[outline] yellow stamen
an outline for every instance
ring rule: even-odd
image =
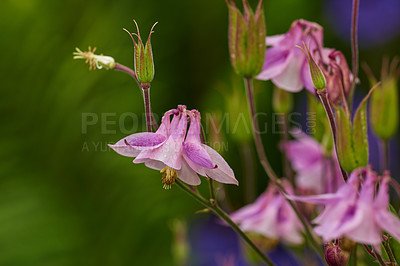
[[[161,180],[162,180],[163,188],[166,189],[170,189],[175,182],[176,178],[178,178],[178,175],[176,170],[168,166],[165,167],[159,172],[163,174]]]

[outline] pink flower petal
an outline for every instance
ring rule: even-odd
[[[214,169],[215,167],[209,155],[205,149],[203,148],[201,144],[193,143],[189,142],[185,142],[183,147],[185,153],[190,160],[199,165],[206,168],[210,169]]]
[[[301,68],[305,59],[305,56],[297,51],[293,51],[291,54],[291,58],[288,59],[288,63],[284,71],[280,74],[272,79],[273,83],[280,88],[284,89],[290,92],[299,92],[303,87],[303,85],[300,74]]]
[[[281,49],[282,48],[277,47],[273,47],[266,50],[265,59],[264,65],[260,74],[256,76],[256,79],[263,80],[268,80],[277,76],[283,72],[286,68],[289,63],[290,56],[290,51]]]
[[[205,171],[208,176],[213,179],[221,183],[234,184],[238,185],[238,181],[235,178],[233,170],[230,167],[221,155],[210,147],[206,145],[202,144],[203,148],[206,150],[214,164],[216,164],[218,168],[214,169],[206,169]]]
[[[183,160],[181,169],[177,171],[178,175],[178,178],[182,180],[184,182],[190,185],[195,186],[199,185],[201,182],[200,178],[198,176],[195,171],[193,171],[185,161],[184,162]]]
[[[160,146],[165,142],[166,138],[167,137],[161,134],[148,132],[143,132],[145,133],[138,133],[133,135],[136,135],[129,140],[129,142],[127,139],[127,143],[134,148],[138,150],[143,150],[152,149],[156,148]]]

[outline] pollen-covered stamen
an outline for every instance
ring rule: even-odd
[[[95,57],[94,51],[95,52],[97,48],[95,46],[92,51],[92,49],[91,46],[89,46],[87,51],[84,52],[80,50],[80,49],[76,47],[76,52],[73,52],[74,57],[72,58],[75,59],[85,59],[85,63],[89,64],[89,70],[93,70],[96,69],[96,65],[94,61]]]
[[[115,59],[109,56],[104,56],[103,54],[97,55],[95,54],[96,48],[95,46],[92,51],[91,45],[90,47],[89,45],[88,50],[88,51],[83,52],[78,48],[76,48],[76,52],[72,52],[74,56],[73,59],[85,59],[85,63],[89,64],[89,70],[92,70],[104,68],[109,69],[113,69],[115,65]]]
[[[176,178],[178,178],[178,175],[176,170],[168,166],[165,167],[159,172],[163,174],[161,179],[162,179],[163,188],[166,189],[170,189],[175,182]]]

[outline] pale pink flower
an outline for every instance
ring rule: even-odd
[[[317,224],[315,228],[315,232],[322,237],[324,242],[344,237],[349,238],[356,242],[372,245],[376,252],[380,252],[380,244],[382,240],[382,234],[384,230],[398,240],[400,240],[400,220],[388,210],[389,204],[388,186],[389,176],[378,177],[376,173],[369,169],[365,168],[359,168],[353,171],[347,183],[343,186],[335,193],[312,196],[289,196],[290,199],[325,205],[325,209],[313,222]],[[375,187],[379,183],[379,191],[375,197]]]
[[[259,234],[271,239],[279,239],[289,244],[301,244],[303,240],[302,234],[303,228],[295,213],[285,198],[281,195],[276,186],[271,183],[270,184],[266,191],[258,197],[258,199],[253,203],[243,207],[230,215],[231,219],[236,223],[238,223],[240,228],[246,232],[251,232]],[[292,189],[287,182],[283,182],[285,188],[288,193],[292,193]]]
[[[304,20],[295,20],[286,34],[272,36],[266,38],[266,45],[271,47],[266,50],[264,65],[262,71],[256,78],[262,80],[270,80],[278,87],[291,92],[298,92],[303,88],[304,84],[303,69],[308,67],[306,63],[306,58],[302,51],[294,46],[298,45],[302,45],[302,42],[309,43],[310,40],[310,50],[312,51],[318,47],[322,47],[323,31],[322,27],[315,23]]]
[[[285,153],[296,173],[295,179],[297,187],[303,189],[312,191],[316,194],[334,192],[345,183],[341,174],[340,167],[335,152],[328,156],[321,144],[314,139],[299,130],[297,130],[292,132],[296,139],[282,143],[281,147]]]
[[[164,114],[161,125],[155,133],[149,132],[139,133],[133,134],[119,141],[114,145],[108,145],[112,148],[119,154],[130,157],[136,157],[133,162],[136,163],[145,163],[146,166],[153,169],[160,170],[163,174],[163,183],[165,188],[170,188],[177,177],[189,185],[199,185],[201,181],[197,173],[203,176],[207,176],[222,183],[237,184],[233,171],[220,154],[200,141],[201,120],[200,113],[196,110],[187,111],[186,106],[181,105],[176,109],[170,110]],[[191,122],[187,133],[187,126],[189,117]],[[173,117],[171,121],[171,114]]]

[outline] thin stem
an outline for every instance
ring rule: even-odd
[[[276,174],[273,170],[269,163],[265,154],[264,148],[262,142],[261,137],[259,133],[260,132],[259,127],[256,116],[255,108],[255,104],[253,92],[253,88],[252,79],[250,78],[245,78],[245,83],[247,94],[250,109],[252,121],[253,131],[253,135],[257,152],[264,170],[274,183],[280,183]]]
[[[124,72],[130,75],[135,79],[138,84],[140,84],[134,71],[130,68],[118,63],[115,63],[115,65],[114,70],[115,70],[119,71]]]
[[[383,173],[385,170],[389,170],[389,149],[388,140],[381,140],[381,146],[380,144],[381,150],[381,172]]]
[[[355,245],[354,250],[352,252],[352,264],[353,266],[357,266],[357,246],[359,245]]]
[[[210,195],[210,200],[209,200],[211,205],[216,206],[217,204],[216,198],[215,196],[215,192],[213,184],[213,180],[210,178],[208,178],[209,185]]]
[[[142,87],[143,96],[145,108],[146,123],[147,129],[148,132],[152,132],[152,118],[151,118],[153,115],[151,110],[150,95],[150,87]]]
[[[392,265],[397,266],[398,266],[398,264],[394,256],[390,246],[389,240],[385,240],[387,241],[383,241],[383,245],[387,254]]]
[[[204,198],[200,195],[195,193],[191,190],[179,180],[176,180],[176,184],[187,193],[196,200],[215,214],[220,218],[230,225],[243,239],[260,257],[267,265],[275,265],[250,239],[248,237],[230,218],[224,211],[217,206],[214,206]]]
[[[333,113],[328,99],[326,89],[321,89],[323,90],[317,90],[317,94],[320,100],[323,105],[325,112],[328,118],[331,129],[335,147],[337,148],[336,126]],[[347,173],[340,165],[341,172],[344,180],[347,181],[348,177]]]
[[[354,92],[354,91],[358,76],[358,43],[357,34],[358,20],[359,0],[353,0],[352,10],[352,14],[351,35],[351,39],[352,61],[352,72],[353,78],[351,86],[348,101],[349,99],[349,105],[351,108]]]
[[[377,259],[380,265],[385,266],[388,264],[392,264],[389,262],[385,262],[380,255],[371,250],[366,244],[363,244],[363,245],[365,249],[373,258]]]
[[[254,162],[254,155],[251,148],[250,144],[246,142],[241,145],[240,146],[241,161],[243,162],[243,167],[245,174],[246,172],[245,187],[245,199],[247,203],[249,203],[254,202],[254,201],[256,197],[256,179],[255,170],[256,170]]]
[[[293,202],[287,198],[287,194],[285,190],[277,176],[271,167],[266,157],[261,138],[259,128],[258,122],[256,116],[255,109],[255,105],[253,91],[253,87],[252,78],[248,77],[245,77],[245,85],[251,114],[253,130],[253,135],[257,152],[261,163],[265,171],[271,180],[278,189],[281,194],[287,201],[296,214],[302,224],[304,228],[307,239],[315,249],[322,258],[324,258],[324,252],[321,246],[315,238],[315,236],[312,232],[309,225],[303,215],[299,212],[297,208]]]
[[[282,141],[286,143],[287,142],[289,141],[289,126],[288,115],[284,113],[285,114],[279,114],[279,116],[278,116],[280,121],[279,125],[281,126],[281,130],[283,131],[283,135],[281,135],[282,139]],[[293,187],[295,187],[295,184],[293,172],[291,168],[290,163],[287,157],[288,156],[283,155],[283,164],[285,177],[290,181]]]

